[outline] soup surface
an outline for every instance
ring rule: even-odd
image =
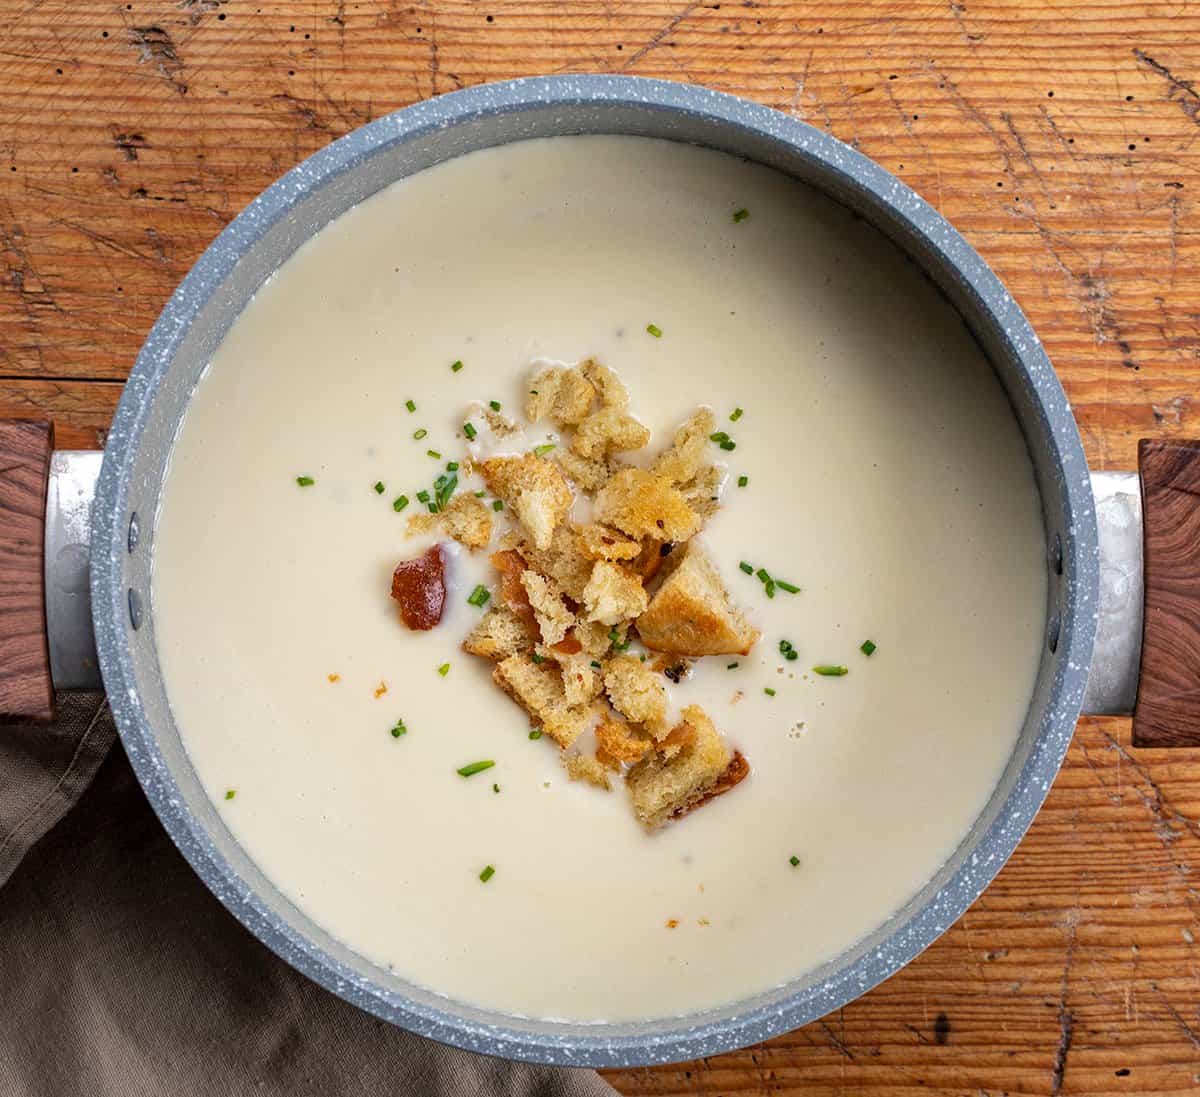
[[[436,992],[502,1011],[548,1018],[625,1020],[679,1014],[737,1000],[793,978],[850,946],[893,914],[946,860],[988,800],[1020,731],[1034,684],[1044,620],[1043,532],[1031,463],[1001,387],[957,315],[883,238],[826,198],[766,169],[708,150],[637,138],[573,137],[524,142],[467,155],[392,185],[330,224],[264,284],[213,356],[175,442],[154,541],[153,613],[167,692],[194,767],[238,842],[292,901],[358,953]],[[433,543],[405,533],[414,505],[397,514],[393,499],[414,496],[465,450],[460,426],[470,402],[495,400],[517,418],[534,363],[596,357],[621,375],[657,452],[698,405],[709,405],[737,449],[713,452],[730,473],[703,537],[733,597],[763,633],[750,656],[705,658],[670,692],[673,708],[698,702],[753,769],[740,787],[651,835],[638,826],[620,786],[610,793],[567,779],[551,739],[529,740],[529,718],[492,685],[489,664],[459,649],[482,610],[466,601],[476,584],[496,585],[485,553],[449,548],[447,610],[438,628],[408,632],[388,595],[392,566]],[[770,599],[742,560],[800,586]],[[496,760],[488,772],[464,779],[455,770],[478,759]],[[814,664],[846,665],[841,678],[812,674]]]

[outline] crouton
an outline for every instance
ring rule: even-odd
[[[526,416],[532,423],[548,417],[560,425],[576,425],[587,415],[598,392],[578,368],[549,367],[540,371],[531,381],[526,401]]]
[[[527,567],[524,557],[515,549],[505,549],[488,557],[500,575],[501,585],[498,599],[523,621],[531,635],[537,631],[536,618],[521,578]]]
[[[574,497],[564,475],[557,465],[533,454],[495,457],[480,463],[479,469],[489,489],[503,500],[528,532],[536,547],[544,549],[550,546],[554,530],[570,510]]]
[[[639,449],[647,444],[651,433],[645,425],[627,413],[612,407],[606,407],[590,415],[578,424],[570,446],[578,456],[590,460],[599,460],[612,453]]]
[[[678,489],[663,477],[639,468],[623,468],[615,474],[596,496],[595,519],[617,528],[636,540],[651,537],[661,541],[686,541],[700,529],[700,520]]]
[[[592,723],[594,713],[589,705],[568,705],[561,676],[556,666],[548,662],[536,663],[531,655],[519,654],[510,656],[497,664],[493,671],[493,680],[535,719],[545,732],[562,748],[568,748]]]
[[[540,657],[552,660],[558,665],[562,679],[565,699],[570,706],[587,704],[599,697],[603,689],[602,677],[599,671],[591,664],[595,662],[582,652],[568,653],[561,651],[559,646],[550,647],[540,646],[537,650]]]
[[[623,764],[632,764],[643,758],[653,745],[653,741],[649,735],[631,726],[611,712],[602,718],[595,730],[595,738],[598,746],[597,757],[608,768],[617,769]]]
[[[696,476],[703,462],[709,439],[716,426],[711,409],[701,407],[675,431],[672,445],[657,457],[650,467],[652,471],[677,485],[686,484]]]
[[[591,577],[593,561],[583,553],[578,529],[572,522],[563,522],[555,530],[548,549],[542,550],[528,542],[521,543],[521,553],[528,561],[528,566],[555,580],[566,595],[576,602],[582,602],[584,591]]]
[[[491,513],[485,503],[471,493],[455,495],[440,512],[413,515],[409,520],[407,528],[409,535],[442,529],[452,538],[473,550],[487,545],[492,536],[493,524]]]
[[[642,548],[639,554],[629,565],[630,570],[641,576],[643,585],[647,585],[653,580],[676,547],[673,542],[659,541],[651,538],[642,542]]]
[[[732,603],[716,569],[697,542],[687,546],[680,562],[661,585],[636,623],[642,642],[652,650],[691,656],[722,654],[748,654],[760,634]]]
[[[637,558],[643,549],[640,543],[627,537],[618,531],[597,523],[590,523],[579,527],[580,543],[583,554],[593,560],[626,561]]]
[[[569,777],[573,781],[581,780],[607,791],[611,788],[608,774],[600,761],[596,758],[589,755],[575,753],[562,755],[563,764]]]
[[[579,371],[587,380],[599,396],[601,403],[604,407],[622,411],[629,407],[629,394],[624,384],[614,372],[594,359],[587,359],[578,366]]]
[[[619,655],[611,658],[604,664],[604,686],[613,708],[629,721],[644,725],[652,734],[667,733],[665,722],[667,706],[667,695],[659,677],[639,659],[629,655]]]
[[[720,507],[720,487],[725,474],[717,467],[710,464],[699,469],[692,480],[681,486],[680,490],[688,506],[703,519],[710,518]]]
[[[733,755],[702,708],[694,705],[683,709],[683,723],[691,727],[693,734],[675,755],[668,759],[657,753],[649,754],[630,771],[626,779],[636,817],[649,830],[653,830],[697,804],[716,788],[719,780],[731,763]]]
[[[561,590],[555,582],[531,570],[525,570],[520,577],[535,616],[543,642],[547,644],[554,644],[562,640],[575,621],[575,617],[563,603]]]
[[[601,560],[594,563],[591,577],[583,592],[583,601],[588,620],[611,626],[638,616],[647,609],[648,597],[639,577],[613,563]]]
[[[484,407],[480,413],[495,437],[506,437],[514,433],[518,430],[516,423],[498,411],[490,407]]]
[[[610,478],[612,471],[611,466],[607,459],[603,458],[588,459],[580,456],[569,449],[559,447],[551,453],[551,459],[560,466],[574,484],[585,492],[595,492]]]
[[[526,622],[505,606],[492,606],[463,642],[463,648],[467,653],[498,661],[531,648],[534,638]]]
[[[581,644],[582,653],[588,656],[590,660],[599,661],[608,655],[612,646],[612,641],[610,637],[611,628],[599,622],[580,621],[573,630],[572,634]]]

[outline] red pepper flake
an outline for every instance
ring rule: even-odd
[[[399,604],[401,620],[409,628],[415,630],[430,630],[440,622],[446,598],[445,573],[445,560],[441,544],[432,547],[425,553],[411,560],[401,561],[393,571],[391,595]]]

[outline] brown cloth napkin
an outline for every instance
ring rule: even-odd
[[[495,1094],[558,1097],[611,1097],[614,1091],[592,1071],[530,1066],[451,1049],[395,1028],[338,999],[287,966],[250,935],[209,893],[162,830],[119,747],[107,705],[96,695],[60,695],[60,718],[54,727],[0,727],[0,1096],[11,1097],[141,1097],[350,1095],[458,1097]]]

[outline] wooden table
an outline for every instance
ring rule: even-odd
[[[826,129],[880,161],[948,215],[1003,277],[1038,329],[1074,404],[1093,467],[1133,468],[1138,436],[1200,434],[1200,11],[1186,0],[877,0],[867,3],[719,0],[664,3],[405,0],[287,3],[274,0],[0,0],[0,414],[47,414],[58,422],[60,447],[101,446],[123,379],[160,307],[204,247],[261,188],[311,152],[363,122],[436,93],[513,75],[603,70],[686,80],[750,97]],[[1130,751],[1127,721],[1085,719],[1044,809],[999,880],[941,940],[892,980],[836,1014],[766,1045],[682,1067],[612,1073],[623,1094],[723,1093],[1052,1094],[1184,1093],[1200,1085],[1200,754]]]

